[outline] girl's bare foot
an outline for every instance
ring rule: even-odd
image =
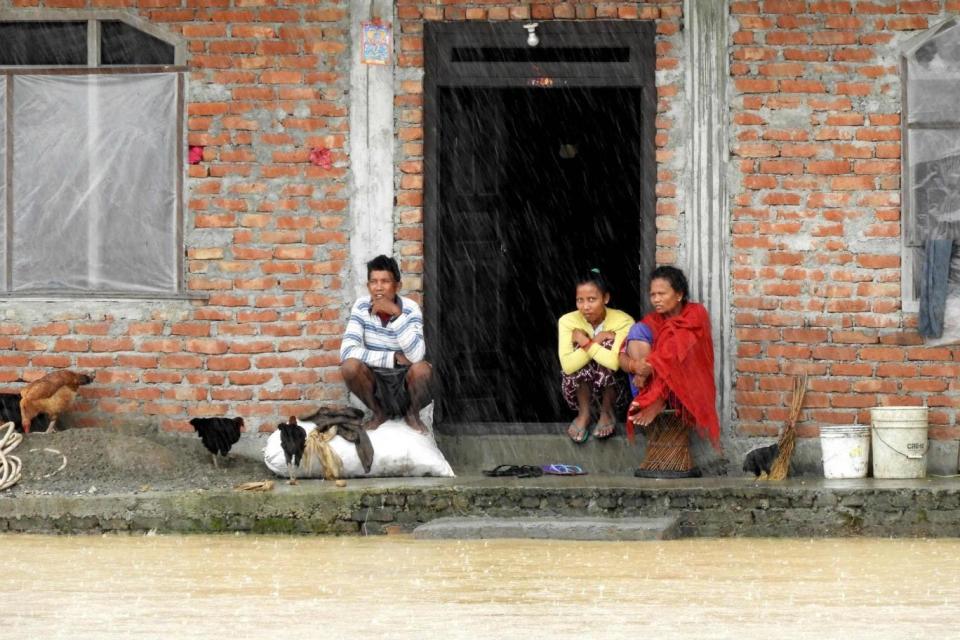
[[[590,413],[578,414],[576,418],[572,421],[567,430],[567,434],[574,442],[579,443],[586,441],[588,434],[588,427],[590,419]]]
[[[616,419],[612,413],[601,411],[601,414],[595,427],[592,434],[596,439],[603,439],[612,436],[614,432]]]

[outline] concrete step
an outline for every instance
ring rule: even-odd
[[[500,464],[520,464],[541,465],[553,463],[577,464],[590,474],[602,473],[630,476],[642,460],[646,444],[645,438],[639,437],[636,445],[630,445],[625,438],[619,436],[599,441],[592,437],[584,444],[573,443],[565,433],[566,425],[557,425],[554,434],[437,435],[437,443],[449,462],[458,473],[491,469]],[[694,436],[691,442],[691,455],[706,476],[719,475],[726,470],[727,461],[719,458],[706,441]],[[736,461],[736,471],[740,473],[741,456]]]
[[[676,538],[678,534],[677,517],[644,518],[640,517],[622,518],[530,517],[502,518],[473,517],[450,517],[435,519],[416,528],[412,535],[418,539],[474,539],[507,538],[608,541],[629,540],[663,540]]]

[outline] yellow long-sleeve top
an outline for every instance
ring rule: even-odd
[[[615,371],[619,370],[619,355],[621,346],[634,321],[630,314],[608,307],[603,323],[602,330],[615,332],[614,345],[609,350],[598,344],[592,344],[585,350],[574,345],[572,335],[574,329],[581,329],[592,339],[594,335],[594,328],[584,317],[580,311],[574,311],[561,317],[558,322],[558,348],[559,358],[563,372],[567,374],[575,373],[594,359],[602,366]]]

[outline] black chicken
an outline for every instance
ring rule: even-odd
[[[15,426],[15,430],[19,432],[23,432],[22,419],[20,405],[21,397],[19,393],[0,393],[0,424],[4,424],[8,422],[13,422]],[[44,431],[48,428],[49,420],[46,414],[41,414],[32,420],[34,428],[39,431]]]
[[[296,475],[296,468],[300,465],[304,452],[306,440],[306,430],[297,423],[296,417],[291,416],[288,422],[277,425],[281,435],[281,446],[283,450],[288,471],[289,480],[288,483],[292,485],[297,484]]]
[[[226,457],[232,446],[239,440],[241,431],[245,425],[242,417],[230,418],[212,417],[214,418],[191,418],[190,423],[195,429],[207,450],[211,452],[214,466],[219,468],[217,453]]]
[[[769,475],[771,468],[779,453],[779,447],[777,443],[769,446],[755,449],[751,451],[746,455],[742,471],[754,473],[755,477],[760,477],[763,472]]]

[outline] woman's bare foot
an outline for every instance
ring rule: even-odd
[[[635,424],[642,426],[648,426],[662,411],[666,404],[663,399],[658,399],[642,410],[635,414],[634,420]]]

